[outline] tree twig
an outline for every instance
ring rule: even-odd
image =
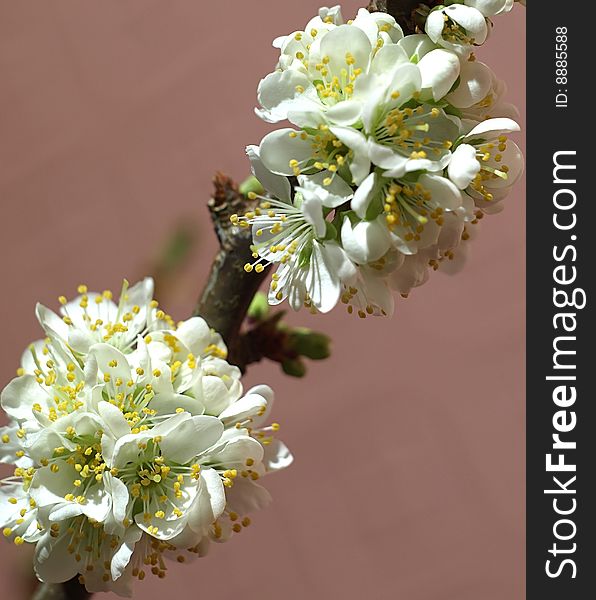
[[[214,178],[215,192],[208,204],[216,234],[220,244],[220,249],[215,256],[208,279],[194,312],[204,318],[208,324],[222,335],[229,349],[229,361],[245,370],[247,357],[241,341],[241,328],[251,302],[267,274],[267,268],[260,273],[254,271],[247,273],[244,268],[245,264],[252,261],[250,246],[252,242],[252,231],[248,228],[239,230],[231,226],[230,215],[242,213],[254,208],[254,203],[243,196],[234,181],[219,172]]]

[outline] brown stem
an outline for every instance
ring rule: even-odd
[[[238,190],[238,186],[229,178],[218,172],[214,178],[215,194],[208,204],[214,226],[220,245],[220,249],[215,256],[208,279],[194,312],[204,318],[210,326],[220,333],[228,345],[230,362],[239,366],[244,370],[248,358],[242,348],[240,331],[250,304],[267,273],[267,268],[258,274],[255,270],[247,274],[244,268],[245,264],[252,261],[250,246],[252,242],[252,234],[250,228],[233,228],[229,219],[232,214],[244,213],[254,207],[254,202],[246,199]]]

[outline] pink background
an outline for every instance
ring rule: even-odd
[[[407,301],[400,301],[395,318],[360,321],[338,309],[328,317],[294,317],[334,336],[333,359],[311,366],[307,379],[283,378],[275,364],[251,368],[249,382],[269,382],[277,391],[276,419],[297,460],[291,469],[266,481],[275,499],[271,509],[256,516],[252,527],[193,566],[173,565],[166,581],[150,579],[137,586],[137,597],[162,599],[175,580],[178,597],[290,599],[312,598],[434,600],[518,600],[524,597],[524,185],[519,183],[502,214],[486,220],[466,270],[455,278],[438,274]],[[240,2],[156,1],[0,1],[0,282],[0,383],[10,380],[23,347],[40,334],[32,310],[37,299],[55,307],[58,294],[72,294],[81,280],[92,288],[119,287],[122,278],[141,278],[169,231],[182,220],[196,225],[200,238],[191,264],[162,299],[178,319],[189,315],[216,246],[205,207],[212,175],[218,168],[241,180],[248,171],[243,146],[257,142],[269,128],[252,114],[258,79],[274,67],[273,37],[302,27],[319,6],[315,0]],[[510,83],[510,99],[523,108],[525,96],[525,11],[517,5],[512,14],[499,18],[490,42],[477,53]],[[1,543],[1,588],[12,598],[25,593],[14,571],[25,568],[26,551]],[[359,2],[345,2],[344,15],[353,16]]]

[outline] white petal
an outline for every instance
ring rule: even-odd
[[[302,213],[306,222],[310,224],[313,228],[317,237],[324,237],[326,230],[326,223],[323,216],[321,199],[316,198],[305,198],[301,207]]]
[[[347,126],[354,125],[359,121],[362,110],[362,103],[352,100],[348,100],[338,103],[326,111],[326,116],[329,122],[333,124]]]
[[[349,200],[353,194],[352,188],[339,176],[329,171],[322,171],[309,176],[301,175],[298,176],[299,190],[305,199],[312,198],[316,198],[320,200],[323,206],[330,208],[336,208]],[[331,184],[325,185],[325,179],[331,179]]]
[[[68,553],[68,548],[70,544],[70,537],[67,535],[62,535],[56,540],[47,533],[37,544],[35,551],[34,563],[35,573],[40,580],[47,583],[61,583],[69,580],[75,576],[78,572],[78,563],[76,562],[74,554]]]
[[[335,75],[340,76],[341,72],[346,66],[346,54],[350,53],[354,59],[353,69],[361,68],[365,73],[368,69],[372,46],[366,34],[359,28],[348,25],[341,25],[327,33],[322,39],[320,45],[320,57],[329,57],[328,67],[330,72]]]
[[[150,408],[157,411],[157,414],[161,416],[170,415],[174,415],[179,407],[191,415],[202,415],[205,411],[205,406],[201,401],[193,397],[183,394],[169,393],[165,392],[156,395],[150,402]]]
[[[276,438],[271,441],[271,443],[266,446],[263,459],[262,459],[266,469],[269,472],[280,470],[289,467],[293,461],[293,457],[290,451],[285,444]]]
[[[371,142],[369,146],[370,148],[370,156],[373,163],[381,168],[391,170],[393,177],[402,177],[407,171],[407,166],[410,159],[396,152],[390,147]]]
[[[55,313],[51,310],[43,305],[38,303],[36,306],[36,315],[39,322],[46,334],[56,336],[62,339],[67,339],[68,335],[68,327],[64,321]]]
[[[418,179],[422,186],[431,193],[432,200],[445,209],[450,210],[455,210],[461,206],[462,202],[462,195],[459,189],[448,179],[439,175],[425,174]]]
[[[294,135],[298,133],[291,128],[284,128],[272,132],[266,135],[261,142],[260,147],[259,154],[264,166],[272,172],[281,175],[294,175],[293,168],[288,164],[295,159],[299,163],[309,160],[313,155],[312,143],[310,139],[303,140],[300,135]]]
[[[164,436],[160,444],[164,456],[169,460],[183,464],[188,462],[216,442],[221,437],[224,427],[220,420],[214,417],[201,415],[188,418],[177,423],[174,430],[161,433],[160,427],[164,424],[156,426],[153,430],[154,434]]]
[[[337,304],[340,294],[340,283],[339,279],[327,260],[327,256],[324,245],[314,242],[308,270],[306,274],[306,287],[313,304],[318,310],[324,313],[329,311]],[[329,247],[333,246],[329,243]]]
[[[480,170],[481,166],[476,157],[476,148],[467,144],[460,144],[453,153],[447,169],[448,175],[451,181],[461,190],[466,189],[474,179]]]
[[[347,283],[353,280],[357,273],[357,269],[347,255],[347,253],[336,243],[326,243],[323,249],[323,252],[330,269],[334,272],[342,283]]]
[[[474,39],[474,44],[479,45],[484,43],[488,34],[488,30],[485,17],[476,9],[465,5],[455,4],[447,7],[443,9],[445,14],[455,21],[466,30],[467,34]]]
[[[19,420],[30,419],[32,416],[32,408],[33,404],[38,403],[43,406],[47,403],[48,397],[46,393],[33,375],[23,375],[12,380],[3,390],[0,396],[0,402],[2,407],[7,414],[14,419]]]
[[[107,432],[117,439],[127,434],[130,434],[130,427],[119,408],[108,402],[103,401],[98,404],[98,411],[105,425]]]
[[[235,481],[233,486],[228,493],[228,508],[240,514],[245,514],[264,509],[271,503],[271,496],[265,488],[249,479],[238,477]]]
[[[354,156],[350,163],[350,170],[355,184],[358,185],[367,177],[370,171],[370,163],[368,146],[368,142],[366,136],[357,130],[345,127],[331,127],[330,131],[349,148],[353,150]]]
[[[219,418],[224,422],[227,427],[238,422],[243,422],[257,415],[261,410],[265,410],[267,406],[267,401],[264,397],[257,393],[249,393],[234,403],[220,414]]]
[[[465,0],[465,4],[476,9],[486,17],[496,16],[506,9],[508,4],[507,0]]]
[[[106,524],[106,529],[108,533],[117,533],[114,529],[114,525],[122,526],[122,523],[126,516],[126,511],[129,500],[129,495],[127,486],[118,478],[113,476],[108,472],[104,472],[104,485],[111,497],[112,501],[111,509],[113,522]]]
[[[352,27],[357,27],[363,31],[367,36],[370,42],[371,47],[376,46],[379,31],[377,23],[369,11],[363,8],[360,8],[355,19],[352,22]]]
[[[293,70],[277,71],[269,74],[259,83],[258,90],[258,102],[267,110],[263,111],[257,111],[257,114],[266,120],[273,122],[277,122],[287,118],[288,109],[291,105],[291,101],[300,97],[301,92],[297,91],[303,88],[306,89],[312,86],[307,76],[303,73],[292,69]]]
[[[186,347],[192,353],[197,357],[202,355],[211,341],[211,330],[205,320],[199,317],[192,317],[179,324],[176,330],[175,335]]]
[[[98,366],[102,373],[109,374],[112,380],[119,378],[124,382],[131,380],[131,368],[125,355],[114,347],[108,344],[100,343],[90,347],[89,352],[96,360]]]
[[[433,50],[437,47],[429,37],[428,35],[418,34],[409,35],[398,41],[398,46],[403,49],[409,59],[413,59],[416,63],[429,52]]]
[[[64,503],[64,497],[67,493],[71,493],[74,487],[72,482],[78,478],[78,473],[73,467],[63,462],[60,465],[59,471],[55,473],[51,471],[50,467],[43,467],[37,470],[33,478],[30,489],[30,494],[40,508]]]
[[[380,48],[375,55],[371,65],[371,72],[380,75],[384,76],[397,66],[400,64],[409,62],[409,58],[406,52],[400,45],[394,44],[387,44]]]
[[[355,192],[351,203],[351,207],[360,218],[362,219],[366,218],[366,214],[371,202],[374,197],[375,188],[377,181],[377,175],[373,172],[364,179]]]
[[[258,146],[249,146],[245,149],[251,163],[252,171],[254,175],[264,188],[275,197],[286,202],[290,202],[290,184],[286,177],[273,174],[269,169],[265,168],[260,158]]]
[[[129,562],[134,550],[135,545],[141,538],[143,534],[142,530],[135,526],[132,526],[127,529],[121,544],[112,557],[110,568],[112,579],[116,580],[121,577]]]
[[[365,264],[379,259],[386,253],[392,243],[382,214],[381,216],[373,221],[362,221],[353,226],[349,218],[345,216],[341,231],[342,246],[350,258],[355,262],[359,264]]]
[[[263,384],[259,384],[250,388],[245,395],[250,395],[255,394],[263,398],[266,402],[266,406],[264,410],[259,411],[260,417],[259,415],[252,417],[254,427],[259,427],[264,423],[268,421],[274,403],[275,395],[271,387]]]
[[[379,275],[377,271],[366,267],[361,270],[361,276],[365,295],[369,303],[381,309],[385,315],[391,317],[394,312],[394,297],[392,292],[388,285],[387,278]],[[405,260],[404,255],[394,251],[394,255],[399,255],[401,261]]]
[[[460,77],[460,82],[457,88],[445,98],[456,107],[461,108],[468,108],[482,101],[488,95],[491,90],[494,76],[489,67],[478,61],[464,61],[461,66]]]
[[[226,498],[223,485],[220,477],[214,469],[202,469],[199,481],[199,490],[196,498],[188,513],[188,523],[190,528],[195,532],[206,533],[212,524],[222,513],[226,505]]]
[[[505,134],[513,132],[520,131],[520,127],[514,120],[507,118],[494,118],[492,119],[488,119],[480,123],[476,126],[465,136],[464,140],[470,140],[476,138],[493,139]]]
[[[445,96],[450,90],[459,76],[460,70],[460,62],[458,57],[453,53],[442,49],[438,49],[430,52],[423,57],[418,64],[422,79],[421,85],[423,89],[431,88],[433,99],[437,101]]]
[[[425,30],[431,41],[437,43],[442,37],[443,29],[445,24],[443,12],[442,10],[433,10],[428,16],[426,20],[425,26]]]
[[[402,266],[390,276],[390,283],[392,288],[398,291],[402,294],[406,294],[410,293],[411,289],[423,284],[428,278],[428,259],[422,255],[414,255],[412,256],[407,256]]]
[[[258,441],[251,437],[247,436],[243,436],[230,441],[219,451],[210,455],[210,461],[215,466],[220,465],[230,469],[234,468],[241,469],[245,469],[246,460],[250,458],[255,462],[260,463],[264,454],[263,446]]]

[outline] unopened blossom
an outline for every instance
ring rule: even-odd
[[[239,370],[225,361],[226,349],[221,338],[198,316],[178,324],[158,316],[148,330],[147,319],[136,327],[136,340],[124,343],[126,331],[107,334],[75,352],[65,341],[69,332],[59,331],[55,319],[48,317],[49,339],[32,344],[24,355],[18,375],[2,392],[1,404],[11,421],[0,432],[0,459],[14,466],[14,475],[0,482],[1,525],[4,535],[18,545],[27,542],[36,543],[35,570],[42,582],[59,583],[78,575],[89,591],[110,591],[129,596],[132,577],[142,579],[150,573],[162,577],[166,574],[165,556],[181,562],[206,552],[210,541],[225,541],[251,523],[247,514],[266,506],[271,497],[258,481],[263,475],[291,464],[291,454],[275,436],[279,425],[267,425],[274,393],[266,386],[258,386],[243,394]],[[120,323],[119,316],[136,298],[125,295],[116,314],[108,303],[106,323]],[[97,332],[85,329],[88,321],[81,316],[76,325],[89,337]],[[153,286],[148,279],[142,285],[147,289]],[[154,310],[148,299],[144,306]]]
[[[452,4],[434,10],[428,15],[425,26],[426,33],[433,42],[443,47],[462,55],[468,55],[473,46],[484,44],[488,34],[488,28],[485,16],[476,8],[462,4]]]

